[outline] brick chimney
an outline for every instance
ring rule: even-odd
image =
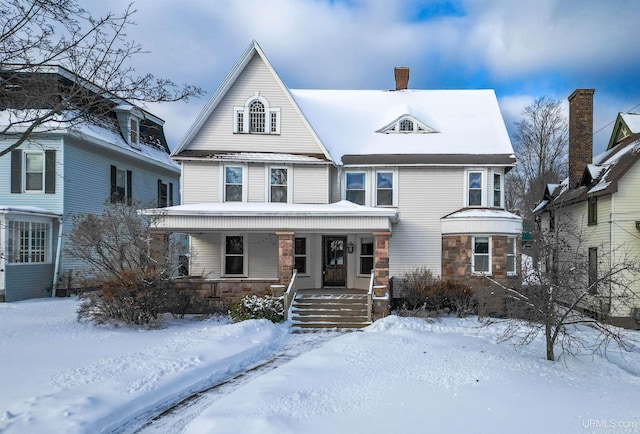
[[[396,90],[405,90],[408,88],[409,74],[409,67],[398,66],[394,68],[394,72],[396,85]]]
[[[577,89],[568,97],[569,103],[569,185],[572,187],[576,186],[580,181],[586,166],[592,162],[593,146],[593,96],[596,89]]]

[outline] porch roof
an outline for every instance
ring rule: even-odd
[[[220,231],[225,230],[248,231],[281,231],[285,230],[300,231],[330,231],[334,232],[360,230],[367,231],[391,231],[393,223],[398,223],[398,213],[396,208],[378,208],[361,206],[347,201],[341,201],[336,203],[326,204],[298,204],[276,203],[240,202],[210,203],[193,204],[142,210],[142,214],[154,218],[154,226],[158,229],[176,232],[180,231],[187,232],[210,230]]]

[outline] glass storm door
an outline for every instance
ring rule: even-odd
[[[324,262],[323,271],[323,286],[345,286],[346,282],[346,264],[345,255],[346,237],[340,237],[328,236],[323,238],[323,258]]]

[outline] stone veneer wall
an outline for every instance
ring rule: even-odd
[[[497,285],[492,280],[508,288],[519,289],[521,285],[521,242],[520,237],[516,237],[516,276],[507,275],[506,267],[507,263],[507,236],[491,236],[491,261],[492,271],[490,276],[491,280],[481,276],[475,276],[471,274],[471,266],[473,250],[472,245],[473,235],[442,235],[442,265],[441,276],[443,280],[450,280],[465,284],[473,287],[479,299],[480,314],[500,314],[505,312],[505,304],[504,289]]]
[[[188,313],[213,313],[227,310],[233,304],[237,302],[246,295],[254,294],[260,296],[271,295],[271,285],[278,284],[276,280],[266,281],[212,281],[196,278],[194,279],[180,279],[175,282],[175,289],[185,291],[191,295],[191,306],[188,310]]]

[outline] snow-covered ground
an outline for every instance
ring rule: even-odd
[[[469,433],[575,433],[640,432],[640,352],[584,355],[553,363],[545,360],[542,341],[521,349],[496,341],[502,327],[478,328],[478,320],[447,318],[435,321],[389,316],[360,332],[341,335],[231,390],[189,423],[185,433]],[[48,299],[0,305],[0,433],[94,433],[114,431],[133,418],[178,401],[193,391],[218,382],[273,356],[290,338],[288,325],[255,320],[232,325],[223,320],[171,321],[161,330],[137,330],[94,326],[76,322],[74,299]]]

